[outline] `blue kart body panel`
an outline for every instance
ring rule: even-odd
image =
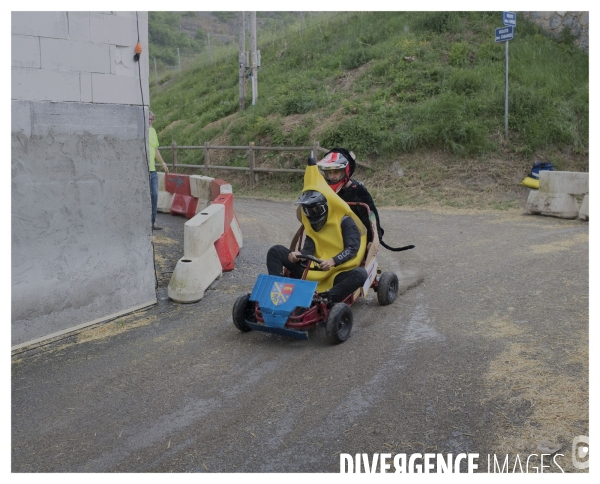
[[[255,301],[259,304],[265,324],[260,329],[253,327],[258,325],[246,323],[254,329],[281,334],[296,333],[303,334],[303,332],[286,329],[284,327],[291,313],[296,307],[309,308],[311,304],[317,286],[317,282],[289,278],[285,277],[260,274],[250,296],[250,301]]]

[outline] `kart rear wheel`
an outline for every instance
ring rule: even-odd
[[[249,301],[250,294],[245,294],[247,295],[240,296],[236,301],[233,307],[232,314],[234,324],[237,329],[243,332],[251,331],[251,328],[246,324],[246,320],[254,320],[254,314],[253,312],[254,308],[254,303]]]
[[[353,322],[353,316],[351,308],[346,303],[338,303],[333,305],[326,322],[326,332],[327,338],[331,344],[341,344],[349,338]]]
[[[379,304],[383,306],[391,304],[395,299],[397,295],[399,286],[398,279],[395,273],[390,272],[386,272],[381,275],[378,286],[377,292],[377,296]]]

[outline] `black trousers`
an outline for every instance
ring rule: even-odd
[[[334,285],[328,292],[333,302],[339,302],[359,288],[364,284],[367,278],[367,271],[362,267],[358,267],[350,270],[338,273],[334,279]],[[275,245],[269,249],[267,256],[266,263],[269,275],[283,276],[283,266],[288,269],[294,278],[300,279],[305,269],[298,263],[289,262],[288,256],[291,252],[287,247],[280,245]]]

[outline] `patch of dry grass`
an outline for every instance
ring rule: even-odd
[[[129,330],[135,328],[147,325],[156,320],[158,316],[151,316],[144,318],[140,318],[137,316],[130,316],[132,317],[121,318],[107,323],[99,324],[83,330],[78,334],[77,343],[86,342],[111,337]]]
[[[484,320],[474,328],[476,332],[486,332],[490,337],[506,342],[506,346],[491,363],[485,377],[488,388],[488,396],[483,403],[493,409],[495,426],[504,430],[496,435],[495,453],[501,455],[528,455],[536,452],[537,445],[544,439],[562,445],[560,463],[565,471],[574,472],[571,462],[571,442],[576,435],[589,435],[589,383],[588,368],[589,356],[587,331],[580,330],[557,337],[558,343],[568,356],[561,360],[543,338],[524,327],[514,323],[507,317]],[[530,413],[524,424],[517,424],[506,413],[511,410],[524,409]],[[572,370],[581,366],[582,372]],[[580,315],[579,322],[584,321]]]
[[[546,244],[537,245],[533,245],[530,247],[534,253],[539,254],[556,252],[571,249],[575,245],[589,243],[589,236],[586,234],[577,234],[572,237],[566,240],[556,241]]]

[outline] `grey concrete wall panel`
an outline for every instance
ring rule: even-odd
[[[142,106],[97,106],[89,104],[29,103],[33,116],[33,134],[29,137],[13,129],[12,140],[12,218],[12,347],[132,308],[156,302],[150,223],[150,206],[147,169],[144,150]],[[13,102],[14,118],[24,118],[28,103]],[[95,121],[88,126],[80,124],[83,119]],[[112,134],[107,134],[107,127],[112,124]]]
[[[126,17],[132,19],[136,18],[136,12],[134,11],[113,11],[112,14],[117,16]],[[147,22],[147,12],[139,12],[138,14],[140,22],[145,21],[143,22]],[[146,15],[146,17],[142,17],[142,15]],[[141,24],[140,27],[141,29]]]
[[[140,82],[138,77],[129,77],[106,74],[98,74],[92,73],[93,103],[135,104],[142,105],[142,93],[140,89]],[[147,78],[142,84],[144,104],[148,104],[149,100],[149,91]]]
[[[90,21],[90,12],[67,12],[69,36],[70,40],[87,42],[91,42]]]
[[[11,65],[13,66],[29,68],[41,68],[40,51],[40,38],[38,37],[17,35],[11,35]]]
[[[67,332],[155,303],[156,297],[150,222],[150,203],[145,142],[145,118],[140,83],[143,87],[145,104],[149,103],[147,39],[147,13],[126,12],[12,12],[12,107],[11,111],[12,152],[11,203],[12,327],[11,336],[13,348]],[[145,48],[140,64],[133,62],[134,47],[138,39],[138,20],[140,41]]]
[[[12,101],[11,106],[11,132],[13,133],[22,135],[26,137],[30,137],[32,132],[32,106],[30,102],[24,101]]]
[[[139,77],[139,72],[141,72],[142,79],[143,78],[148,76],[148,63],[143,61],[145,57],[141,56],[140,67],[134,59],[134,50],[129,46],[111,46],[111,57],[113,60],[111,73],[121,76],[134,77]]]
[[[70,136],[77,137],[90,134],[97,137],[109,136],[123,141],[138,140],[144,140],[144,121],[141,114],[140,107],[132,106],[105,105],[95,104],[86,105],[67,103],[34,103],[31,116],[33,127],[32,132],[33,136],[42,138],[56,136],[57,132],[62,136]]]
[[[80,73],[81,102],[86,103],[91,103],[93,99],[92,86],[92,80],[91,73]]]
[[[40,38],[41,57],[42,59],[41,68],[57,71],[71,71],[103,73],[110,73],[111,69],[110,64],[110,49],[108,44],[99,44],[86,42],[58,39]]]
[[[90,16],[90,21],[91,41],[98,43],[107,43],[126,46],[131,45],[135,46],[138,37],[136,24],[135,20],[129,17],[125,17],[113,15]],[[143,44],[147,46],[147,41]]]
[[[69,34],[68,29],[67,12],[35,12],[31,11],[23,12],[12,12],[11,16],[11,32],[15,34],[54,38],[67,39]]]
[[[79,72],[61,72],[39,69],[12,67],[12,72],[11,99],[18,100],[53,101],[74,102],[79,102],[81,97],[80,80]]]

